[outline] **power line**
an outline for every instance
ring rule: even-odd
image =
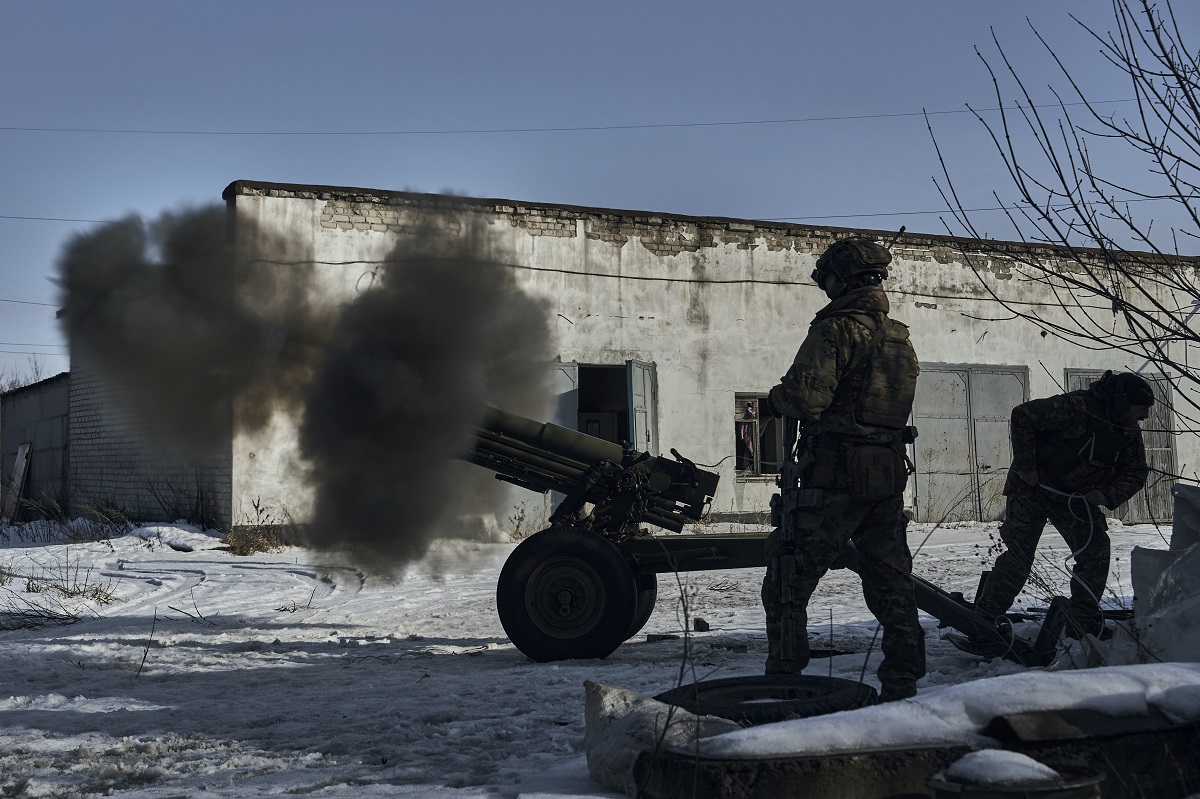
[[[880,213],[848,214],[796,217],[771,217],[761,221],[794,221],[891,216],[914,215],[929,215],[953,213],[973,213],[1003,211],[1019,211],[1030,206],[1014,205],[1009,207],[1001,206],[987,207],[968,209],[952,209],[948,208],[935,211],[911,211]],[[1134,197],[1125,199],[1113,200],[1114,203],[1120,205],[1139,202],[1158,201],[1168,201],[1179,202],[1175,197]],[[1046,210],[1068,210],[1076,206],[1071,204],[1049,205]],[[1098,205],[1097,201],[1081,202],[1082,205]]]
[[[0,126],[0,131],[105,134],[211,136],[379,136],[493,134],[612,131],[656,129],[754,126],[841,121],[853,121],[998,112],[1000,108],[992,108],[888,113],[706,122],[694,122],[504,128],[462,128],[356,131],[261,131],[110,128],[76,128],[20,126]],[[1115,104],[1133,102],[1132,98],[1089,102],[1056,103],[1030,106],[1035,109],[1068,106]]]
[[[28,301],[12,299],[0,298],[0,302],[7,303],[40,306],[59,308],[60,303],[52,303]]]
[[[103,223],[114,221],[110,220],[85,219],[35,216],[0,215],[0,219],[20,220],[31,221],[47,221],[70,222]]]
[[[65,347],[65,344],[45,343],[33,343],[11,342],[0,342],[0,346],[20,346],[27,347],[31,346],[36,347]]]
[[[945,208],[939,210],[881,212],[777,217],[761,217],[758,221],[799,221],[885,217],[948,214],[960,209]],[[0,215],[0,219],[23,221],[48,221],[104,224],[116,221],[112,219],[89,219],[34,216]],[[1006,207],[1001,206],[961,209],[961,213],[975,213],[1019,210],[1019,206]],[[1138,197],[1114,201],[1120,204],[1154,201],[1174,201],[1175,198],[1159,197]],[[1055,210],[1063,210],[1073,207],[1069,205],[1051,206]]]

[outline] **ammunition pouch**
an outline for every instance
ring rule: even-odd
[[[904,457],[889,447],[862,445],[850,449],[847,454],[847,473],[850,496],[867,501],[873,501],[896,495],[903,492],[908,476]]]

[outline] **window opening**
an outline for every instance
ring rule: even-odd
[[[783,421],[764,412],[766,394],[736,394],[734,408],[735,466],[737,477],[744,478],[778,474],[783,460]]]

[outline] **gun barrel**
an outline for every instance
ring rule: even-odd
[[[488,406],[478,426],[473,449],[458,457],[495,472],[498,478],[534,491],[555,491],[581,502],[590,501],[606,509],[600,516],[619,526],[641,521],[679,532],[686,520],[698,520],[716,489],[717,475],[699,468],[678,456],[678,462],[627,450],[620,445],[551,423],[543,423]],[[605,472],[606,477],[597,484],[595,468],[610,463],[617,472]],[[628,492],[632,485],[639,486],[636,502]],[[627,478],[633,481],[618,488],[617,483]],[[616,516],[605,515],[617,507]],[[619,481],[613,474],[625,475]]]
[[[480,425],[481,430],[516,440],[533,448],[553,454],[559,458],[580,464],[580,471],[592,464],[604,461],[620,463],[624,452],[620,445],[550,423],[542,423],[489,406]]]

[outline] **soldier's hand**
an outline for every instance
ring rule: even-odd
[[[1091,504],[1099,506],[1108,506],[1108,501],[1107,497],[1103,492],[1098,489],[1091,489],[1084,494],[1084,498]]]
[[[784,415],[774,404],[772,400],[772,396],[775,392],[775,389],[773,389],[763,400],[760,404],[762,410],[771,417],[776,418],[782,418]]]
[[[1027,484],[1035,487],[1040,484],[1038,472],[1036,467],[1030,467],[1030,468],[1018,471],[1018,477]]]

